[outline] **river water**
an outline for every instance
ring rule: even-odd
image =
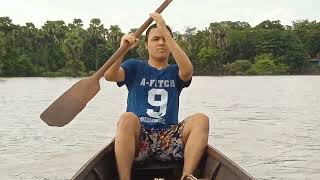
[[[320,76],[254,76],[252,77],[194,77],[191,86],[183,91],[180,101],[180,119],[185,119],[188,115],[198,112],[202,112],[210,116],[210,132],[209,143],[234,161],[254,177],[259,180],[288,180],[320,180]],[[101,80],[101,89],[97,96],[90,101],[85,109],[69,124],[61,128],[49,127],[39,119],[40,113],[58,97],[80,79],[73,78],[0,78],[0,178],[6,180],[57,180],[70,179],[81,167],[88,160],[103,147],[110,142],[115,135],[117,119],[126,108],[126,88],[118,88],[115,84]]]

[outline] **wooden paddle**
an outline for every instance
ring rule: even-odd
[[[71,121],[78,113],[82,111],[88,102],[97,94],[100,89],[100,85],[99,80],[115,61],[121,56],[125,53],[130,46],[131,45],[127,42],[114,53],[110,58],[96,73],[89,77],[85,78],[81,80],[75,84],[63,94],[46,109],[39,117],[50,126],[56,126],[61,127],[65,125]],[[134,33],[134,36],[138,38],[148,27],[152,22],[153,20],[150,16],[147,21]],[[160,14],[173,0],[167,0],[155,11]]]

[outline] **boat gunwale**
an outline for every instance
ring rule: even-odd
[[[226,156],[218,150],[212,146],[210,145],[208,145],[207,151],[206,151],[208,155],[215,158],[215,159],[223,165],[227,167],[232,170],[232,172],[236,174],[238,176],[243,180],[254,180],[254,178],[241,167],[236,163],[232,160]]]
[[[242,180],[253,180],[255,179],[242,168],[233,161],[226,156],[215,148],[208,144],[206,152],[208,156],[212,157],[224,166],[230,169],[230,171],[234,173],[236,175]],[[114,145],[114,138],[109,144],[104,147],[98,152],[89,160],[87,161],[85,165],[82,166],[72,178],[71,180],[79,180],[84,179],[81,177],[86,177],[98,162],[103,158],[105,154],[111,151],[113,151]]]
[[[114,138],[109,144],[105,146],[99,151],[80,168],[77,172],[71,179],[72,180],[79,180],[82,178],[78,179],[75,179],[81,177],[86,177],[89,173],[94,167],[97,163],[98,162],[103,158],[105,154],[113,150],[114,144]]]

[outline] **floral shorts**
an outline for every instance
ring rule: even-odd
[[[171,125],[168,129],[160,130],[146,129],[141,123],[140,138],[141,142],[135,161],[140,161],[148,159],[155,159],[159,160],[164,161],[176,160],[183,159],[184,150],[184,146],[182,138],[182,134],[185,122],[183,121],[176,125]]]

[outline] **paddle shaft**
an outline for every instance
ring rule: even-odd
[[[129,49],[130,45],[127,41],[126,43],[117,50],[110,58],[96,73],[91,76],[93,76],[97,79],[100,79],[108,69],[112,66],[114,62],[122,56]],[[153,20],[150,16],[147,21],[135,32],[134,31],[134,36],[137,38],[139,38],[144,31],[146,30],[153,21]],[[165,0],[165,2],[155,11],[160,14],[172,1],[173,0]]]

